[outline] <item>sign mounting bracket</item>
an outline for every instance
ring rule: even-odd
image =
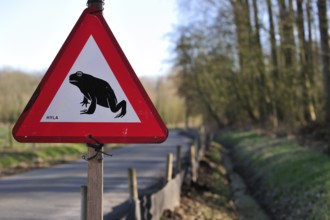
[[[105,145],[99,142],[91,135],[90,135],[87,137],[91,139],[95,142],[94,144],[90,143],[87,143],[87,147],[90,148],[94,149],[95,150],[95,154],[89,157],[88,158],[85,154],[83,157],[84,160],[88,161],[93,159],[97,157],[99,153],[103,154],[110,157],[114,156],[111,154],[105,153],[107,152],[102,151],[102,149],[104,146]]]

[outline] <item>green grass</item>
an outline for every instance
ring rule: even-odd
[[[328,156],[310,149],[298,146],[294,141],[285,139],[277,139],[258,134],[257,132],[234,132],[221,135],[221,141],[230,147],[235,162],[248,180],[256,197],[264,204],[269,212],[277,219],[330,219],[330,203],[329,199],[330,193],[330,161]]]
[[[71,160],[76,159],[82,156],[87,150],[86,146],[75,144],[46,144],[26,143],[22,143],[16,142],[13,138],[13,147],[10,147],[8,134],[11,133],[12,126],[0,124],[0,175],[3,175],[5,173],[11,173],[19,168],[29,168],[39,166],[47,166],[53,164]]]
[[[0,123],[0,151],[4,149],[10,149],[10,138],[11,138],[13,143],[13,147],[17,149],[28,148],[38,146],[38,144],[32,143],[20,143],[16,141],[15,140],[12,136],[10,137],[9,138],[9,134],[11,134],[13,125],[3,124]],[[43,145],[44,147],[44,144]]]
[[[9,129],[8,126],[2,125],[0,125],[0,149],[8,145],[9,144],[8,135],[9,131],[7,130]]]
[[[222,167],[223,161],[223,154],[225,150],[220,144],[216,142],[212,142],[210,147],[206,153],[206,156],[214,163],[218,165],[217,168],[213,168],[212,173],[212,179],[211,192],[217,195],[218,195],[218,199],[214,201],[216,206],[222,206],[230,209],[229,204],[232,199],[232,196],[230,190],[230,186],[227,179],[225,172],[221,172],[221,167],[224,171],[224,167]]]
[[[19,167],[24,168],[35,167],[36,165],[41,166],[46,166],[52,164],[71,160],[76,159],[82,156],[87,150],[85,146],[76,144],[64,145],[60,145],[56,144],[51,146],[28,148],[24,148],[20,149],[16,148],[13,150],[6,149],[4,150],[0,150],[0,173],[5,173]]]
[[[21,168],[26,169],[38,166],[47,166],[58,163],[69,161],[76,159],[81,158],[82,155],[87,153],[87,149],[86,145],[82,144],[55,144],[33,143],[22,143],[16,142],[13,138],[13,147],[10,147],[8,134],[11,132],[12,126],[0,124],[0,176],[8,173],[12,173],[18,170],[17,168]],[[106,151],[117,147],[119,146],[114,144],[112,145],[106,145],[104,150]]]

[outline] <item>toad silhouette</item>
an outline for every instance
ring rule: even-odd
[[[118,103],[116,96],[113,90],[109,84],[105,81],[88,74],[84,73],[81,71],[77,71],[77,72],[69,76],[69,82],[79,88],[83,95],[83,101],[79,104],[81,104],[87,108],[87,105],[90,104],[89,108],[81,111],[80,114],[92,114],[95,112],[97,104],[104,107],[108,108],[115,113],[121,110],[119,114],[115,116],[115,118],[122,117],[126,114],[126,101],[124,100]]]

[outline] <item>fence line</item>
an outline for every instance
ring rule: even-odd
[[[173,163],[173,153],[169,153],[167,156],[166,171],[164,179],[147,191],[145,189],[139,193],[138,192],[137,178],[138,174],[134,168],[130,168],[128,171],[128,177],[130,181],[130,192],[131,198],[122,204],[116,207],[114,207],[112,212],[106,215],[104,219],[116,219],[131,220],[159,220],[164,210],[171,210],[180,205],[180,197],[182,184],[190,185],[193,182],[197,180],[197,176],[198,162],[203,155],[205,147],[207,143],[204,144],[204,138],[199,135],[194,137],[194,141],[190,148],[189,155],[185,155],[182,159],[181,150],[181,146],[177,146],[176,157],[176,161]]]

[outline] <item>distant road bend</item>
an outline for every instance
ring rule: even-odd
[[[7,220],[76,220],[80,218],[80,185],[87,185],[87,161],[80,160],[75,162],[66,164],[59,165],[49,168],[35,170],[22,174],[6,177],[0,179],[0,220]],[[130,145],[112,151],[113,157],[104,157],[104,214],[111,212],[111,208],[123,203],[129,198],[128,180],[127,173],[128,168],[136,168],[137,172],[139,189],[145,189],[159,181],[164,176],[167,153],[171,152],[175,155],[177,144],[182,146],[182,155],[187,154],[191,140],[177,131],[171,131],[167,140],[161,144],[138,144]]]

